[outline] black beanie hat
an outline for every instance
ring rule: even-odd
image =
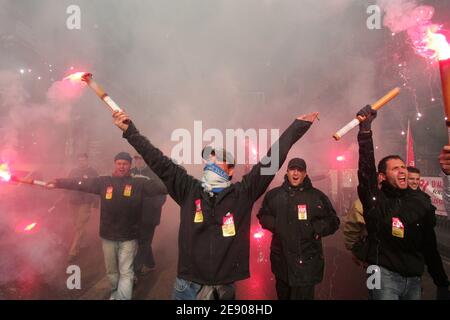
[[[129,153],[125,152],[120,152],[115,156],[114,161],[121,160],[125,160],[130,162],[130,163],[132,162],[132,158]]]

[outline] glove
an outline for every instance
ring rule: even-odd
[[[360,131],[367,131],[365,132],[371,131],[371,125],[372,121],[376,118],[377,114],[377,111],[372,109],[370,105],[367,105],[357,112],[357,116],[365,117],[366,119],[359,124],[360,128]]]
[[[450,292],[448,287],[437,287],[436,294],[436,300],[450,300]]]

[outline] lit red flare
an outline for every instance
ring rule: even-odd
[[[33,223],[32,223],[28,225],[24,228],[24,231],[30,231],[36,227],[37,223],[35,222]]]
[[[48,184],[47,183],[43,181],[31,179],[29,178],[20,178],[13,175],[11,175],[11,177],[10,181],[11,181],[24,184],[36,185],[44,187]]]
[[[428,53],[429,57],[430,58],[439,60],[439,67],[441,80],[443,99],[444,110],[446,117],[446,124],[448,132],[448,137],[450,142],[450,120],[450,45],[443,34],[437,32],[441,30],[439,26],[434,25],[428,27],[426,33],[424,41],[426,50],[424,52]]]
[[[37,231],[38,229],[38,224],[39,223],[35,222],[30,223],[30,221],[26,221],[16,225],[15,232],[20,233],[33,233]]]
[[[260,239],[264,237],[264,231],[262,229],[258,230],[258,231],[254,233],[253,237],[256,239]]]
[[[92,73],[84,72],[78,72],[68,76],[63,79],[65,80],[69,80],[73,82],[85,82],[96,94],[113,112],[122,111],[122,109],[117,105],[115,101],[111,99],[111,98],[97,82],[93,80],[93,76]]]
[[[429,53],[429,58],[434,59],[441,61],[445,60],[450,59],[450,45],[447,41],[446,37],[442,34],[436,32],[440,30],[439,26],[433,25],[435,26],[429,26],[426,31],[424,42],[424,46],[426,50],[425,52]]]
[[[11,174],[9,170],[8,165],[6,163],[2,163],[1,165],[0,163],[0,180],[6,181],[7,182],[11,180]]]
[[[87,72],[78,72],[73,74],[72,74],[64,78],[64,80],[69,80],[73,82],[86,82],[87,77],[91,76],[91,74]]]

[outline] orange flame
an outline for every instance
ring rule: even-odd
[[[9,171],[8,166],[6,163],[2,163],[1,165],[0,163],[0,179],[6,181],[10,181],[11,177],[11,175]]]
[[[85,72],[76,72],[64,78],[64,80],[69,80],[73,82],[79,82],[83,81],[83,76],[89,73]]]
[[[450,45],[447,41],[445,36],[439,33],[435,33],[440,29],[435,26],[427,27],[427,32],[425,42],[426,49],[432,52],[431,58],[441,60],[439,61],[450,59]]]
[[[35,221],[34,223],[27,225],[24,229],[24,231],[31,231],[37,224]]]

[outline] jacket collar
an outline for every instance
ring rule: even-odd
[[[308,175],[307,174],[303,181],[299,186],[295,187],[290,184],[288,179],[286,174],[284,177],[284,181],[282,186],[285,190],[290,191],[300,191],[307,190],[313,188],[312,183]]]
[[[397,198],[406,196],[406,195],[411,193],[412,190],[408,188],[406,189],[401,189],[393,187],[392,185],[385,181],[382,182],[381,191],[388,197],[393,198]]]

